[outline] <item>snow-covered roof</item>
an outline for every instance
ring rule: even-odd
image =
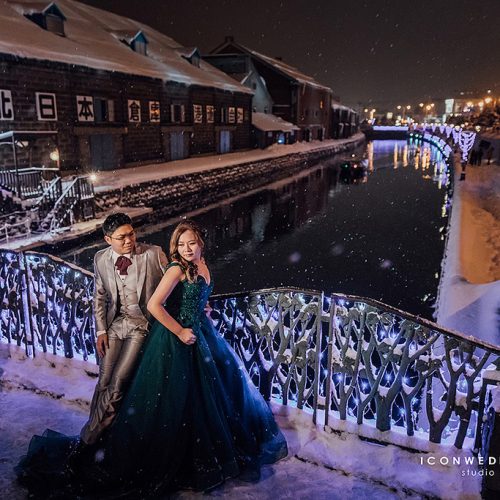
[[[196,47],[182,47],[174,50],[178,53],[185,58],[190,58],[194,55],[196,54],[200,55],[199,49]]]
[[[292,66],[285,63],[281,60],[276,59],[260,53],[256,51],[243,47],[248,51],[256,57],[275,67],[278,70],[300,83],[307,84],[315,87],[320,88],[328,92],[332,92],[332,90],[328,87],[319,83],[313,78],[303,73],[298,69]]]
[[[250,70],[249,72],[243,73],[227,73],[231,75],[231,77],[242,84],[245,84],[246,81],[251,74]]]
[[[351,108],[347,106],[341,104],[341,103],[333,101],[331,105],[331,108],[335,110],[341,110],[348,111],[354,113],[356,112]]]
[[[145,35],[141,30],[114,30],[109,33],[116,37],[119,41],[125,40],[129,43],[137,39],[142,39],[145,43],[149,43],[149,41]]]
[[[259,112],[252,112],[252,125],[258,129],[265,132],[270,131],[275,131],[290,132],[294,130],[300,130],[300,128],[293,124],[284,120],[281,118],[272,114],[270,114]]]
[[[324,90],[331,93],[332,89],[318,82],[310,76],[303,73],[298,69],[280,60],[263,54],[238,43],[237,44],[233,39],[216,48],[211,54],[219,54],[219,50],[223,47],[229,46],[233,46],[249,54],[267,64],[272,66],[277,70],[292,79],[300,83],[310,85]]]
[[[55,2],[51,2],[42,0],[38,0],[34,1],[30,0],[29,1],[23,2],[24,14],[43,13],[48,13],[56,15],[60,15],[61,19],[67,20],[64,15],[59,8]]]
[[[13,0],[0,1],[0,52],[26,58],[55,61],[99,69],[126,73],[182,83],[189,85],[198,85],[251,94],[251,90],[239,84],[227,75],[204,61],[200,61],[200,67],[193,66],[175,50],[182,49],[181,45],[171,38],[140,22],[99,9],[70,0],[58,0],[54,2],[66,18],[64,29],[66,36],[62,37],[41,28],[24,16],[45,10],[52,2]],[[137,53],[120,41],[119,33],[134,35],[141,31],[149,42],[147,56]]]

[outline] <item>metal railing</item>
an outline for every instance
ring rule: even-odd
[[[70,358],[75,357],[86,360],[95,358],[95,338],[92,311],[93,274],[47,254],[31,252],[19,252],[0,250],[0,302],[2,306],[0,313],[0,333],[1,340],[24,347],[27,355],[35,357],[37,351],[62,355]]]
[[[62,227],[68,226],[77,221],[86,220],[95,216],[94,199],[94,193],[92,184],[87,176],[75,176],[63,190],[59,197],[53,204],[52,209],[48,212],[40,223],[40,228],[54,231]]]
[[[0,216],[0,242],[8,242],[11,240],[22,237],[28,237],[31,233],[32,217],[26,212],[14,212],[6,216]]]
[[[253,381],[267,399],[271,398],[311,413],[314,422],[330,427],[336,422],[350,421],[360,434],[369,429],[376,430],[378,441],[394,443],[396,434],[406,436],[403,446],[419,450],[428,442],[446,442],[458,447],[472,447],[480,425],[476,420],[484,401],[479,398],[485,369],[498,371],[500,347],[442,328],[434,323],[367,298],[334,294],[328,297],[319,292],[287,288],[278,288],[211,297],[211,319],[216,329],[230,344],[243,362]],[[95,359],[95,336],[92,311],[92,274],[49,255],[0,251],[0,296],[3,306],[0,318],[2,340],[25,347],[27,354],[35,356],[36,350],[85,359]]]
[[[216,327],[232,345],[240,356],[253,379],[265,396],[273,395],[285,404],[293,403],[312,412],[314,421],[329,426],[332,416],[359,424],[369,424],[382,432],[394,430],[413,436],[423,437],[434,443],[451,442],[460,449],[467,437],[472,448],[483,372],[487,364],[494,363],[493,369],[499,369],[500,347],[440,327],[436,324],[367,298],[335,294],[325,298],[321,293],[289,289],[275,289],[213,298]],[[408,447],[418,447],[415,440]]]
[[[35,204],[32,209],[33,214],[36,215],[37,220],[40,221],[44,219],[54,206],[57,200],[61,197],[62,193],[62,179],[57,175],[45,188],[43,192],[40,197],[36,200]]]
[[[29,167],[31,168],[18,169],[18,172],[14,169],[0,169],[0,186],[15,193],[21,199],[29,199],[38,197],[42,195],[47,184],[59,173],[59,169],[49,168]]]

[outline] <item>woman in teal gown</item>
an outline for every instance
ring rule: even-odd
[[[95,473],[102,487],[154,496],[177,489],[207,490],[216,486],[228,478],[237,476],[245,480],[258,480],[261,465],[275,462],[288,454],[286,442],[273,417],[271,410],[251,381],[243,365],[229,345],[215,330],[204,312],[213,284],[203,257],[203,240],[199,228],[190,220],[178,225],[172,236],[170,250],[172,261],[147,307],[157,320],[151,329],[141,362],[114,423],[96,454],[98,464],[88,462],[76,471],[75,478],[84,483]],[[30,474],[29,453],[22,471]]]

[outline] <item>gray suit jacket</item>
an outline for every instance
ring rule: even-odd
[[[96,332],[107,331],[117,314],[118,308],[118,295],[112,249],[109,247],[96,253],[94,259],[94,315]],[[138,278],[137,287],[140,308],[146,318],[150,322],[154,319],[147,310],[147,303],[161,280],[168,262],[165,254],[159,246],[137,243],[133,258],[137,264],[137,274]]]

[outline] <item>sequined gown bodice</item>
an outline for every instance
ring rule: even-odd
[[[175,287],[165,304],[167,311],[184,327],[188,328],[199,327],[202,316],[204,313],[205,306],[212,290],[212,283],[207,285],[204,277],[198,276],[195,282],[190,282],[187,280],[182,281]]]

